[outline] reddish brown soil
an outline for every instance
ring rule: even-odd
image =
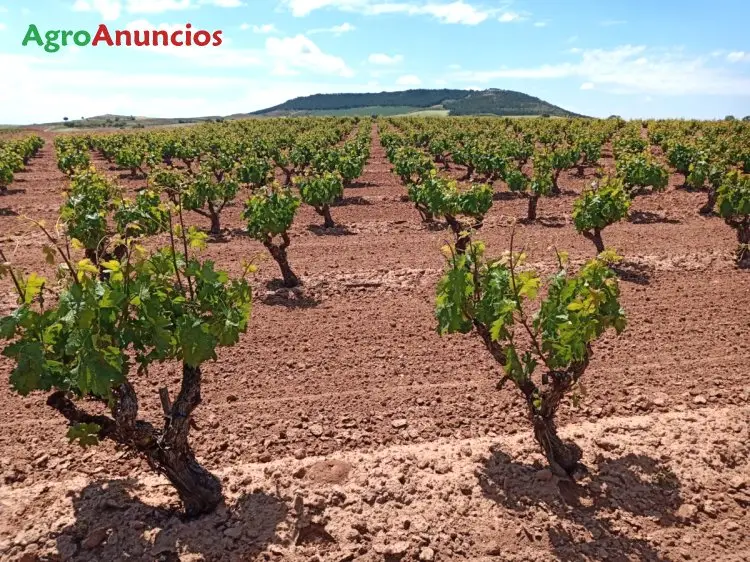
[[[524,416],[523,405],[511,388],[495,391],[499,370],[473,336],[438,337],[433,316],[435,285],[444,264],[440,249],[449,233],[424,229],[375,138],[372,157],[358,186],[347,189],[345,202],[331,211],[341,227],[330,234],[318,229],[323,220],[310,208],[302,208],[293,226],[290,262],[306,283],[298,295],[274,290],[278,270],[261,245],[242,235],[241,198],[222,215],[228,241],[210,244],[205,254],[236,274],[245,258],[260,260],[251,328],[235,349],[221,351],[219,361],[205,366],[204,398],[191,439],[201,461],[224,478],[228,506],[198,521],[184,522],[176,515],[177,499],[166,481],[106,443],[84,452],[66,442],[64,421],[46,407],[43,393],[21,398],[0,385],[0,560],[363,560],[750,560],[750,336],[750,275],[733,267],[734,232],[719,219],[697,214],[706,194],[681,190],[682,176],[673,175],[668,192],[638,198],[632,207],[633,220],[605,229],[604,240],[627,258],[622,289],[630,324],[624,335],[599,341],[585,380],[587,393],[578,409],[569,404],[561,410],[560,430],[582,445],[591,472],[578,489],[557,482],[545,469]],[[51,138],[41,154],[0,199],[0,243],[19,268],[46,271],[38,228],[18,218],[24,215],[55,225],[65,179],[56,169]],[[567,250],[576,264],[594,254],[593,245],[575,232],[570,217],[573,200],[586,181],[569,172],[561,177],[563,196],[541,199],[537,224],[516,226],[516,240],[541,269],[552,272],[555,248]],[[526,200],[501,192],[480,234],[492,254],[506,250],[513,218],[526,216]],[[144,418],[159,419],[158,387],[179,383],[177,367],[154,368],[147,380],[136,379]],[[0,313],[9,313],[15,302],[7,279],[0,290]],[[144,185],[144,179],[118,179],[128,189]],[[116,177],[122,174],[96,158],[95,165]],[[0,369],[7,376],[11,364],[2,358]]]

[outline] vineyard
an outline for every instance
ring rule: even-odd
[[[124,133],[58,134],[16,130],[0,133],[0,368],[9,381],[0,394],[0,514],[0,560],[40,560],[749,560],[750,515],[750,122],[640,121],[550,118],[307,117],[254,119]]]

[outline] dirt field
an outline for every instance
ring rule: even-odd
[[[561,408],[560,431],[581,444],[591,474],[576,487],[558,483],[544,467],[518,395],[509,387],[497,392],[498,369],[475,336],[438,337],[433,316],[435,286],[444,265],[440,248],[450,233],[424,229],[374,135],[373,155],[360,182],[331,213],[343,227],[328,235],[314,226],[323,223],[310,207],[301,208],[293,229],[289,260],[306,285],[299,295],[274,291],[278,270],[261,245],[242,235],[242,196],[221,218],[232,231],[227,242],[210,244],[205,255],[237,274],[242,260],[260,256],[251,328],[236,348],[221,351],[219,361],[205,366],[203,398],[191,437],[199,459],[223,478],[228,504],[210,517],[185,522],[176,515],[177,498],[165,479],[152,475],[141,461],[118,452],[108,443],[84,452],[66,442],[64,421],[44,405],[46,394],[22,398],[0,385],[0,560],[221,560],[366,561],[389,560],[750,560],[750,275],[733,267],[734,232],[719,219],[697,214],[706,196],[679,188],[683,176],[673,175],[667,192],[635,199],[631,220],[604,230],[604,240],[627,258],[621,286],[630,324],[624,334],[595,343],[595,355],[584,379],[587,394],[579,408]],[[22,215],[55,223],[65,179],[56,169],[51,135],[45,148],[0,200],[0,244],[18,267],[51,273],[41,253],[42,236]],[[552,246],[569,251],[574,263],[594,255],[594,245],[576,233],[570,218],[573,200],[585,182],[572,171],[561,176],[562,196],[540,200],[538,224],[516,226],[516,238],[534,263],[551,273],[555,259]],[[527,200],[501,192],[479,235],[493,255],[506,250],[513,218],[525,216]],[[143,417],[159,420],[158,387],[180,383],[175,367],[154,369],[148,380],[135,379]],[[0,314],[15,306],[8,279],[0,284]],[[144,180],[118,180],[130,190],[144,185]],[[11,363],[0,358],[0,373],[6,378]]]

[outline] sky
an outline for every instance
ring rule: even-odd
[[[49,122],[110,113],[154,117],[188,117],[244,113],[272,106],[298,96],[320,93],[389,91],[415,88],[506,89],[528,93],[575,112],[602,118],[614,114],[629,118],[718,118],[750,115],[750,1],[744,0],[435,0],[0,0],[0,68],[5,78],[0,93],[0,123],[19,124]],[[43,35],[50,30],[95,32],[102,22],[111,30],[184,29],[189,22],[194,30],[223,31],[220,47],[146,47],[68,46],[50,54],[35,42],[21,46],[32,23]]]

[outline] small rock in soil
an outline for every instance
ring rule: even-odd
[[[391,426],[396,429],[401,429],[407,427],[408,423],[409,422],[405,419],[399,419],[392,421]]]
[[[434,560],[435,554],[434,550],[429,547],[425,547],[420,551],[419,560],[423,562],[430,562]]]
[[[403,556],[408,551],[409,547],[409,543],[405,541],[399,541],[392,544],[387,544],[377,543],[373,545],[373,549],[376,553],[381,554],[388,556]]]
[[[613,451],[618,449],[619,445],[616,443],[603,438],[599,438],[594,440],[594,442],[598,447],[607,451]]]
[[[237,539],[241,537],[243,533],[243,532],[242,528],[238,527],[230,527],[225,530],[223,534],[225,534],[223,535],[232,539]]]
[[[82,548],[89,550],[93,549],[99,546],[107,539],[108,535],[108,527],[99,527],[87,535],[81,543]]]
[[[687,519],[692,519],[698,514],[698,509],[695,505],[691,504],[683,504],[677,510],[676,514],[679,518],[689,520]]]
[[[535,475],[536,479],[541,481],[543,482],[547,482],[551,480],[553,476],[553,473],[548,469],[543,469],[538,471]]]
[[[78,546],[73,539],[73,538],[68,535],[61,535],[56,540],[57,549],[61,560],[66,561],[74,557],[78,550]]]
[[[341,484],[346,480],[352,467],[349,463],[337,460],[324,460],[311,465],[307,471],[307,477],[314,481],[332,484]]]
[[[452,470],[452,469],[451,465],[446,461],[436,463],[434,470],[437,474],[446,474]]]

